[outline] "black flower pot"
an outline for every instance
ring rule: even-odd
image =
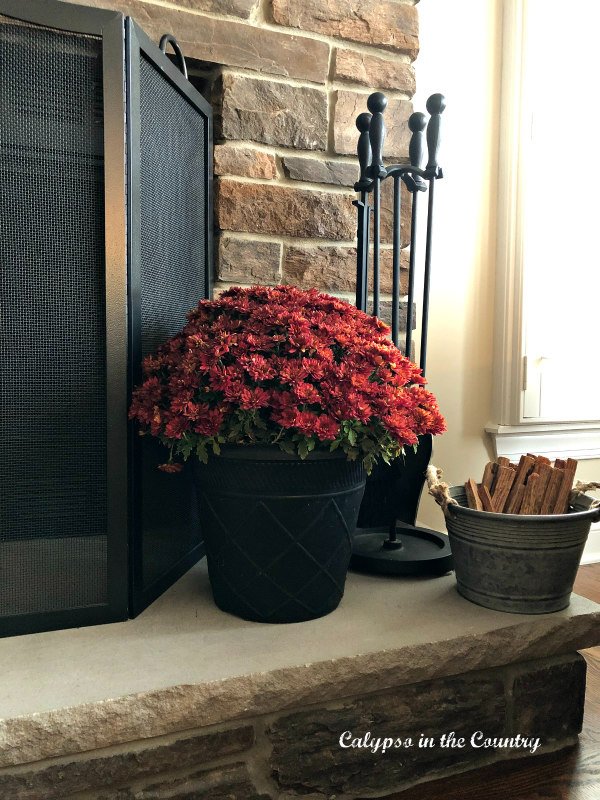
[[[299,622],[324,616],[335,609],[342,599],[351,552],[351,542],[365,485],[365,473],[360,463],[347,461],[344,454],[313,451],[305,461],[282,452],[275,446],[226,446],[219,456],[210,456],[207,465],[195,461],[194,467],[211,584],[215,603],[223,610],[245,619],[273,623]]]

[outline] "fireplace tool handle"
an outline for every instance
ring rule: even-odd
[[[383,148],[386,132],[383,114],[388,102],[384,94],[379,91],[370,95],[367,102],[367,106],[372,115],[369,130],[369,135],[372,153],[372,162],[366,174],[373,179],[374,210],[373,263],[373,315],[379,316],[380,302],[380,229],[381,207],[381,180],[385,178],[387,174],[382,157]]]
[[[368,282],[368,264],[370,209],[368,193],[372,183],[366,174],[371,162],[371,146],[369,136],[369,129],[372,117],[370,113],[359,114],[356,120],[356,126],[360,133],[357,146],[357,152],[360,170],[359,179],[354,186],[355,191],[360,193],[360,199],[353,202],[358,210],[357,239],[357,270],[356,293],[356,307],[363,311],[367,310]]]
[[[440,143],[441,116],[446,106],[446,101],[442,94],[437,93],[430,96],[427,101],[426,107],[431,116],[427,128],[427,140],[429,160],[425,171],[429,179],[429,191],[426,233],[422,318],[420,357],[420,367],[424,376],[426,371],[430,283],[432,242],[432,229],[435,180],[444,176],[438,164],[438,154]]]
[[[441,169],[438,164],[438,155],[440,144],[440,137],[441,115],[445,109],[446,105],[445,97],[441,94],[437,93],[429,97],[426,104],[426,108],[430,115],[430,119],[427,128],[428,161],[425,171],[428,178],[442,178],[443,176]]]
[[[411,220],[411,231],[409,273],[407,300],[406,325],[405,355],[412,360],[412,335],[414,320],[414,299],[416,247],[417,235],[418,203],[418,192],[426,190],[426,183],[416,174],[407,173],[402,177],[412,197]],[[420,112],[414,112],[410,117],[408,122],[409,128],[412,134],[409,147],[409,152],[411,167],[419,171],[423,160],[424,144],[424,132],[427,122],[426,115]]]
[[[370,113],[365,112],[358,115],[356,119],[356,126],[360,133],[357,146],[357,152],[360,170],[359,180],[354,187],[355,191],[368,191],[371,186],[371,181],[367,174],[371,164],[372,154],[370,139],[370,127],[372,116]]]
[[[179,67],[185,78],[188,79],[187,65],[181,49],[175,37],[171,34],[164,34],[160,40],[159,46],[162,52],[166,54],[166,49],[168,44],[170,43],[179,61]]]

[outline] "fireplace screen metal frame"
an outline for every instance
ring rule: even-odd
[[[127,454],[125,445],[127,434],[127,393],[126,370],[127,359],[126,278],[125,184],[124,53],[124,16],[120,13],[63,4],[52,5],[34,0],[0,0],[0,14],[27,23],[52,29],[99,38],[102,42],[104,153],[110,155],[104,161],[106,334],[106,361],[107,461],[110,467],[107,472],[107,603],[102,605],[4,617],[0,622],[0,635],[10,635],[126,619],[128,615],[127,568],[128,558],[127,525]]]
[[[102,41],[103,142],[104,148],[104,236],[106,339],[107,567],[107,603],[0,618],[0,637],[33,632],[124,620],[142,610],[203,555],[202,546],[196,546],[148,587],[142,585],[139,576],[139,550],[141,532],[137,521],[140,498],[135,476],[140,450],[126,419],[132,385],[140,376],[141,346],[138,248],[139,208],[135,142],[136,126],[139,133],[139,108],[136,104],[135,71],[130,71],[132,52],[143,52],[165,76],[207,119],[206,173],[206,238],[204,248],[204,295],[210,296],[210,272],[212,261],[212,121],[210,107],[167,58],[134,23],[121,13],[58,2],[49,3],[45,0],[0,0],[0,15],[43,28],[94,37]]]
[[[180,312],[183,296],[189,297],[184,313],[194,307],[201,296],[209,297],[211,293],[213,187],[212,156],[213,135],[211,106],[194,88],[178,69],[131,18],[126,18],[127,81],[127,98],[129,270],[130,388],[140,382],[142,360],[164,337],[175,334],[186,320],[168,312],[162,337],[148,336],[144,329],[142,296],[148,297],[150,291],[142,292],[143,248],[143,192],[148,190],[143,186],[143,126],[141,116],[143,97],[143,69],[160,76],[164,90],[170,92],[181,105],[182,114],[187,109],[193,110],[195,120],[202,123],[205,131],[204,150],[198,154],[204,179],[198,205],[202,205],[201,218],[209,223],[204,226],[197,224],[190,239],[196,238],[200,245],[204,267],[203,273],[198,272],[194,290],[190,285],[179,287],[177,298],[172,293],[170,301],[175,300]],[[130,505],[132,547],[130,560],[131,578],[130,598],[132,615],[139,613],[205,554],[203,542],[194,543],[186,553],[174,543],[169,550],[149,543],[152,537],[151,515],[145,507],[154,486],[171,508],[171,513],[180,517],[180,536],[190,535],[190,528],[199,526],[199,521],[187,514],[196,512],[195,507],[182,509],[177,497],[184,499],[194,494],[191,463],[187,463],[183,473],[169,476],[156,472],[157,461],[165,457],[161,447],[138,436],[135,426],[131,424],[129,446],[133,466]],[[174,186],[166,185],[163,193],[170,196],[165,210],[168,215],[176,214],[178,223],[189,214],[185,197],[174,196]],[[147,563],[152,549],[157,550],[152,557],[153,561],[166,556],[168,563],[154,566],[149,577]],[[168,497],[169,485],[173,485],[172,496]],[[186,187],[179,181],[183,195]],[[156,126],[160,125],[157,112]],[[154,191],[162,190],[155,185]],[[186,125],[182,118],[180,126]],[[167,276],[163,273],[163,284]]]

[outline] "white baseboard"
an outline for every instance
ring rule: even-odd
[[[600,562],[600,522],[592,526],[584,551],[581,563],[583,564],[587,564]]]

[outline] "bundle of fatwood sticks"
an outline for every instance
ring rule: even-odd
[[[578,461],[571,459],[556,459],[553,465],[547,457],[528,454],[521,457],[518,465],[510,462],[508,458],[501,457],[495,462],[490,462],[486,465],[481,483],[477,483],[471,478],[464,484],[469,508],[489,512],[517,514],[562,514],[567,513]]]

